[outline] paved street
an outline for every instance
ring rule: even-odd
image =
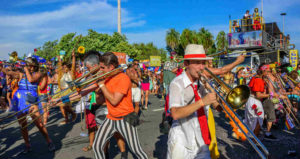
[[[3,130],[0,130],[0,159],[12,158],[15,159],[84,159],[94,158],[93,151],[87,152],[83,152],[81,149],[88,144],[88,137],[84,137],[80,136],[82,123],[80,121],[80,114],[75,123],[59,126],[58,124],[63,118],[57,107],[51,111],[49,122],[47,127],[50,135],[56,146],[56,151],[52,153],[48,153],[47,145],[42,135],[38,132],[36,127],[30,126],[30,138],[33,150],[34,151],[29,154],[24,155],[20,153],[23,149],[24,145],[17,123]],[[138,128],[139,137],[143,148],[149,157],[152,158],[164,159],[166,154],[167,146],[167,135],[161,134],[159,131],[159,124],[161,121],[161,115],[163,111],[163,102],[153,95],[150,95],[150,105],[148,110],[143,112],[142,118],[143,122]],[[228,120],[223,113],[214,112],[216,124],[218,142],[218,146],[221,154],[221,158],[246,159],[255,159],[259,157],[255,151],[248,142],[241,142],[236,140],[231,137],[231,130]],[[286,158],[291,159],[300,158],[300,139],[299,130],[294,129],[290,131],[283,130],[283,128],[274,129],[274,135],[281,139],[279,140],[281,141],[275,142],[262,141],[271,154],[271,158],[278,159]],[[112,139],[110,150],[110,156],[117,159],[120,158],[120,154],[114,140]],[[289,149],[298,150],[297,156],[293,157],[287,155]],[[130,152],[129,154],[129,158],[133,158]],[[237,113],[242,115],[241,111]],[[3,112],[0,117],[4,116]]]

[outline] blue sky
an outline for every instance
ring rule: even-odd
[[[77,34],[86,34],[88,29],[93,29],[101,33],[111,33],[117,30],[117,0],[13,0],[1,0],[0,5],[0,59],[7,59],[9,53],[15,50],[19,52],[19,56],[33,52],[33,49],[44,44],[46,41],[58,39],[63,35],[70,32],[77,32]],[[181,32],[185,27],[194,30],[204,27],[210,31],[216,36],[218,32],[222,30],[228,32],[229,28],[228,24],[229,14],[233,20],[241,18],[247,8],[252,13],[255,7],[261,8],[261,0],[233,0],[229,1],[221,0],[122,0],[122,33],[125,34],[130,42],[152,42],[157,46],[161,48],[166,48],[165,39],[166,31],[170,28],[174,28]],[[291,35],[291,43],[295,44],[298,49],[300,45],[300,0],[264,0],[264,15],[266,22],[276,21],[280,29],[282,28],[282,21],[281,12],[286,12],[285,23],[285,33]]]

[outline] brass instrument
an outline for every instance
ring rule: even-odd
[[[289,118],[294,119],[292,120],[291,120],[296,127],[297,128],[299,129],[300,127],[300,123],[297,118],[297,117],[292,110],[292,106],[290,102],[288,100],[290,99],[282,99],[283,102],[286,106],[287,107],[290,109],[290,112],[287,111],[286,108],[283,107],[284,111],[285,111]],[[281,93],[279,91],[280,89],[278,85],[274,85],[276,84],[271,80],[270,79],[267,75],[265,79],[270,82],[273,86],[275,90],[276,93],[279,94]],[[273,98],[271,99],[274,104],[278,104],[280,101],[280,100],[276,98]],[[268,82],[267,83],[268,85]],[[297,122],[294,122],[295,121]]]
[[[247,101],[250,95],[250,90],[248,86],[244,85],[240,85],[232,89],[230,86],[225,83],[219,78],[210,71],[209,69],[205,68],[205,69],[216,82],[217,82],[218,86],[218,87],[225,97],[227,102],[228,103],[229,103],[232,108],[237,109],[238,109],[244,105]]]
[[[278,93],[280,89],[278,85],[276,84],[278,83],[274,83],[268,76],[265,76],[265,80],[270,82],[273,87],[275,92]],[[273,98],[275,97],[269,99],[271,100],[273,104],[278,104],[280,102],[278,98]],[[268,86],[268,83],[267,84]]]
[[[299,83],[300,82],[297,82],[292,78],[290,76],[286,75],[289,80],[295,85],[296,88],[297,86]]]
[[[18,57],[18,53],[16,51],[12,52],[9,56],[9,61],[13,62],[14,63],[18,61],[25,62],[24,60]]]
[[[51,96],[46,97],[45,99],[52,99],[59,98],[63,95],[62,94],[65,96],[70,96],[74,94],[79,90],[87,87],[91,85],[89,84],[94,84],[96,81],[101,80],[112,77],[113,76],[121,72],[127,68],[127,66],[123,66],[125,67],[120,67],[106,73],[99,75],[100,74],[93,75],[91,79],[88,79],[82,82],[78,82],[80,81],[77,79],[74,81],[76,84],[76,86],[71,87],[73,88],[68,88],[59,92],[58,92]],[[42,100],[39,101],[25,108],[6,117],[0,119],[0,122],[5,120],[6,119],[13,117],[23,110],[29,109],[32,105],[36,105],[39,104],[40,101],[44,101]],[[19,121],[19,120],[23,120],[27,117],[25,116],[24,116],[20,118],[0,127],[0,129],[3,129]],[[23,129],[27,127],[43,115],[44,111],[39,117],[37,117],[27,124],[26,126],[22,127]],[[50,105],[43,107],[43,108],[47,108],[49,109],[55,107],[55,105]],[[31,115],[39,111],[40,111],[41,108],[28,114],[29,115]],[[89,74],[96,71],[99,67],[97,67],[89,72],[88,74]],[[21,126],[23,123],[22,121]],[[61,100],[57,101],[58,102]]]
[[[269,153],[267,149],[248,127],[249,126],[245,125],[237,114],[232,108],[239,108],[246,103],[250,95],[250,89],[245,85],[240,85],[232,89],[225,83],[208,69],[206,67],[205,70],[209,73],[212,78],[211,80],[207,79],[205,76],[199,75],[202,79],[201,81],[208,83],[213,90],[218,96],[222,102],[220,102],[220,105],[229,117],[235,124],[246,137],[246,138],[258,154],[262,159],[266,159],[269,155]],[[224,92],[221,92],[221,87],[223,88]],[[220,95],[222,94],[226,94],[224,100],[224,95]]]
[[[276,73],[275,75],[277,79],[278,79],[280,83],[283,87],[284,88],[286,88],[286,84],[282,78],[281,77],[281,76]]]

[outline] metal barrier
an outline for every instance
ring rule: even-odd
[[[265,29],[265,25],[264,18],[260,16],[258,21],[251,18],[247,19],[240,19],[230,20],[229,23],[229,33],[236,32],[247,32],[257,30],[263,30]]]

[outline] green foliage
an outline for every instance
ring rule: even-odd
[[[216,41],[217,47],[217,51],[226,50],[228,47],[228,42],[226,37],[226,33],[224,31],[220,31],[217,36]]]
[[[166,39],[166,43],[169,48],[173,51],[177,48],[178,48],[179,43],[180,33],[178,32],[173,28],[167,31]]]
[[[50,60],[51,58],[56,56],[57,54],[57,47],[58,41],[56,40],[52,41],[45,42],[43,46],[42,45],[42,49],[41,47],[37,48],[37,52],[36,53],[37,55],[42,57],[46,59],[46,60]]]
[[[179,33],[179,41],[177,41],[177,39],[178,35],[174,28],[167,31],[166,40],[167,46],[166,48],[168,52],[170,52],[175,51],[179,56],[183,56],[184,55],[184,51],[187,45],[190,44],[200,44],[204,46],[205,51],[208,55],[227,48],[228,47],[228,43],[226,39],[226,35],[224,31],[219,32],[219,33],[216,39],[216,44],[214,38],[211,32],[208,30],[202,27],[197,31],[188,29],[184,29],[180,35]]]
[[[150,59],[150,56],[161,56],[162,61],[166,61],[166,51],[163,49],[159,49],[151,43],[143,44],[145,43],[142,43],[138,44],[133,44],[133,45],[136,49],[140,51],[138,57],[137,55],[135,59],[141,60]]]
[[[143,44],[144,43],[138,44],[129,44],[125,35],[121,35],[116,32],[111,35],[99,33],[89,28],[87,36],[82,36],[79,41],[80,34],[76,36],[76,33],[69,33],[61,37],[59,41],[57,40],[45,42],[42,47],[38,48],[37,55],[43,57],[48,60],[49,60],[53,57],[57,56],[61,50],[64,50],[66,53],[63,60],[66,61],[71,61],[71,56],[72,50],[75,49],[76,56],[80,58],[85,55],[77,53],[78,46],[85,46],[85,52],[92,50],[103,52],[120,52],[127,53],[131,59],[132,58],[142,60],[151,58],[149,56],[161,56],[162,60],[166,60],[166,52],[164,49],[160,49],[153,45],[153,43]],[[74,45],[78,42],[77,46]]]

